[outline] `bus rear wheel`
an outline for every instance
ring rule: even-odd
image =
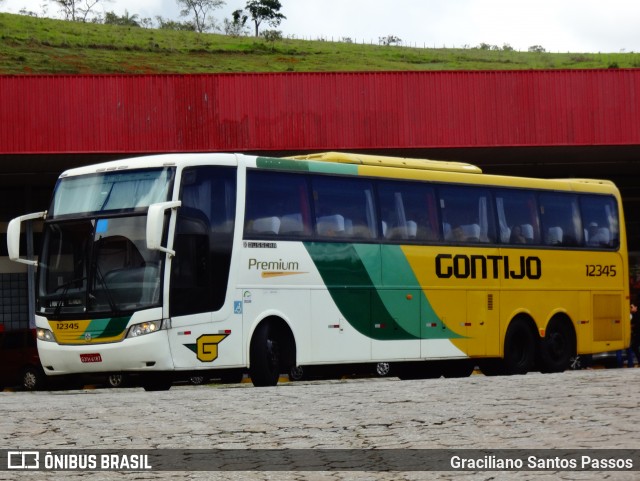
[[[283,362],[281,348],[283,343],[278,336],[276,330],[270,322],[264,322],[257,327],[252,339],[250,349],[250,367],[249,372],[252,383],[255,387],[275,386],[278,382]]]
[[[575,356],[575,339],[569,325],[561,320],[551,321],[546,330],[545,336],[540,343],[540,370],[544,373],[549,373],[562,372],[570,366],[572,357]]]
[[[504,356],[504,373],[508,375],[521,374],[525,374],[531,370],[535,363],[535,341],[534,334],[528,322],[522,318],[516,318],[511,323],[505,335]]]

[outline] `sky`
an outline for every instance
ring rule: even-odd
[[[542,46],[547,52],[640,52],[640,1],[636,0],[361,0],[281,0],[283,7],[281,11],[287,18],[277,29],[287,36],[303,39],[315,39],[337,40],[349,38],[358,43],[378,43],[381,37],[393,36],[401,39],[404,45],[433,48],[470,48],[485,44],[502,47],[506,44],[517,50],[525,51],[532,46]],[[180,17],[180,8],[176,0],[102,0],[104,11],[112,11],[121,16],[127,9],[130,14],[155,19],[157,15],[174,20],[187,20]],[[0,11],[17,13],[23,8],[41,14],[45,4],[48,17],[62,18],[58,8],[49,0],[0,0]],[[244,7],[246,0],[226,0],[226,6],[212,13],[220,23],[235,10]]]

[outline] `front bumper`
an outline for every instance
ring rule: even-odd
[[[47,375],[57,375],[108,372],[141,372],[168,371],[174,368],[166,329],[157,332],[135,338],[128,338],[118,342],[101,344],[81,345],[60,345],[54,342],[49,342],[38,340],[38,351],[43,368]]]

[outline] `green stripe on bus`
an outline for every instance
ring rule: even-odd
[[[265,169],[283,170],[320,173],[352,175],[358,175],[358,165],[327,162],[276,158],[262,157],[258,157],[256,161],[257,167]]]
[[[126,328],[131,316],[127,316],[123,317],[97,319],[92,319],[88,327],[83,335],[79,336],[79,339],[84,337],[85,333],[90,333],[93,339],[95,339],[114,337],[121,335]]]
[[[308,242],[305,246],[316,266],[334,302],[349,324],[362,334],[377,340],[444,339],[461,337],[448,329],[437,316],[420,287],[410,266],[399,246],[382,246],[375,244],[319,243]],[[389,255],[393,271],[385,274],[385,284],[380,263],[381,253],[380,249],[385,249],[384,255]],[[437,323],[440,329],[424,329],[425,323]]]
[[[383,279],[378,285],[378,290],[382,295],[387,310],[400,326],[417,337],[427,339],[449,339],[462,337],[446,326],[433,309],[410,264],[400,245],[380,245],[381,253],[375,260],[384,259],[381,267]],[[354,245],[358,249],[363,245]],[[406,296],[412,296],[411,300]],[[370,276],[375,279],[375,275]],[[426,325],[431,326],[426,329]]]

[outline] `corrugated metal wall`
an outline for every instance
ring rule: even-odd
[[[640,145],[640,69],[610,70],[431,72],[319,73],[101,76],[0,76],[0,153],[96,153],[188,151],[291,151],[342,149],[389,149],[511,146]]]

